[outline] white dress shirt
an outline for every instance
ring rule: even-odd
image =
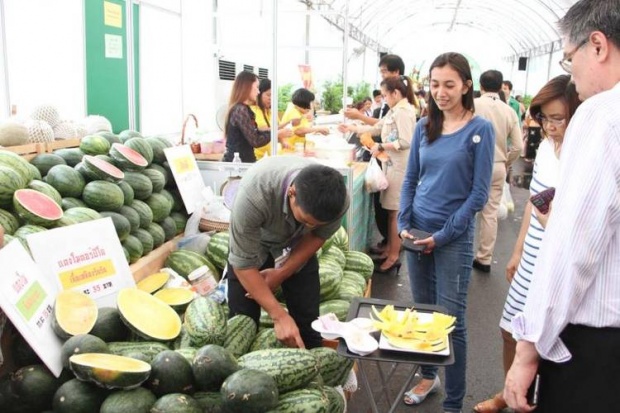
[[[571,121],[564,139],[560,164],[560,177],[554,201],[524,310],[512,319],[514,338],[535,343],[536,349],[542,358],[556,362],[570,361],[571,355],[559,336],[569,323],[594,327],[620,327],[620,82],[612,89],[598,94],[586,100],[578,109]]]

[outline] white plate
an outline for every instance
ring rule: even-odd
[[[382,334],[381,334],[379,342],[379,348],[384,350],[388,350],[404,352],[422,354],[435,355],[442,356],[446,356],[450,355],[450,343],[449,340],[446,347],[444,350],[435,352],[431,351],[417,350],[404,348],[393,346],[389,343],[388,339]]]

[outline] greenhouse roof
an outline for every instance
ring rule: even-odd
[[[504,57],[513,57],[549,53],[559,49],[560,37],[556,23],[577,0],[387,0],[299,0],[310,8],[323,11],[330,10],[338,12],[324,17],[339,26],[344,27],[346,18],[351,28],[351,36],[370,49],[401,54],[407,49],[428,47],[429,42],[447,49],[451,46],[470,53],[479,52],[484,43],[502,50],[493,52]]]

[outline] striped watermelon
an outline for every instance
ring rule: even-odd
[[[220,232],[215,234],[211,237],[207,246],[206,253],[207,258],[217,267],[222,271],[226,265],[228,257],[229,251],[229,232]]]
[[[45,227],[52,227],[63,215],[63,211],[59,204],[50,197],[40,192],[30,189],[20,189],[15,192],[13,202],[14,207],[19,216],[23,218],[28,223]]]
[[[65,211],[72,208],[79,207],[87,207],[87,206],[81,199],[70,197],[66,197],[61,199],[61,206]]]
[[[132,187],[134,194],[135,199],[142,200],[146,200],[152,195],[153,191],[153,185],[150,179],[146,176],[141,173],[129,171],[125,173],[124,182],[128,183]]]
[[[254,351],[270,349],[279,348],[286,348],[286,345],[277,339],[276,334],[274,328],[263,328],[256,335],[249,348],[249,352],[254,352]]]
[[[24,188],[27,184],[23,178],[14,169],[0,165],[0,207],[10,207],[12,204],[13,196],[16,190]]]
[[[148,165],[148,161],[139,153],[130,147],[117,143],[113,143],[109,151],[109,154],[115,161],[122,170],[133,170],[138,171],[143,169]]]
[[[318,368],[316,359],[309,350],[288,348],[282,348],[280,349],[268,349],[251,352],[244,355],[238,359],[239,364],[242,368],[259,370],[268,374],[274,378],[281,394],[305,387],[318,375]]]
[[[90,182],[83,188],[82,199],[89,207],[99,211],[112,211],[119,212],[124,203],[123,191],[115,184],[107,181],[99,180]]]
[[[172,147],[172,144],[164,138],[151,137],[144,139],[151,147],[153,154],[153,162],[159,164],[163,164],[166,160],[164,150],[167,148]]]
[[[225,342],[227,323],[227,319],[223,308],[219,303],[208,297],[198,297],[191,302],[187,308],[184,318],[184,326],[187,333],[190,338],[191,345],[195,347],[201,347],[207,344],[214,344],[221,345]]]
[[[145,229],[139,228],[130,234],[139,239],[142,244],[143,248],[142,256],[149,254],[153,250],[154,246],[154,241],[152,235]]]
[[[89,155],[98,155],[100,154],[104,155],[108,153],[111,147],[110,143],[107,139],[102,136],[98,135],[87,135],[81,139],[79,148],[84,154]]]
[[[153,213],[149,206],[144,202],[140,200],[135,199],[129,206],[135,210],[139,214],[140,218],[140,228],[148,228],[153,221]]]
[[[329,402],[327,413],[346,413],[346,403],[344,393],[339,392],[335,387],[327,386],[322,386],[320,390],[326,395]]]
[[[103,211],[99,213],[103,217],[109,217],[111,218],[116,231],[118,237],[121,242],[125,240],[131,231],[131,225],[128,219],[124,216],[117,212],[109,211]]]
[[[46,176],[46,182],[52,186],[64,197],[72,197],[79,198],[82,196],[82,192],[85,186],[85,179],[79,172],[72,167],[67,165],[56,165],[49,170]]]
[[[131,233],[140,227],[140,217],[137,211],[129,206],[124,205],[120,208],[119,213],[129,220]]]
[[[155,223],[151,223],[146,229],[151,235],[153,239],[153,248],[157,248],[162,245],[165,241],[165,235],[164,231],[159,224]]]
[[[337,299],[334,299],[321,302],[319,306],[319,311],[320,315],[325,315],[333,312],[340,321],[345,321],[347,317],[350,306],[350,304],[348,301]]]
[[[56,154],[50,153],[42,153],[34,157],[30,162],[33,165],[39,170],[41,175],[45,176],[52,167],[56,165],[62,164],[66,165],[66,161],[60,156]]]
[[[45,194],[54,200],[58,205],[62,207],[62,197],[58,191],[52,186],[40,180],[33,180],[28,184],[28,188]]]
[[[371,257],[366,254],[362,252],[356,251],[346,251],[345,254],[346,261],[345,262],[345,270],[349,271],[353,271],[358,273],[364,277],[367,282],[371,277],[374,271],[374,264]]]
[[[175,223],[176,230],[176,234],[182,234],[185,230],[188,218],[187,215],[180,212],[173,212],[169,215],[173,220]]]
[[[168,183],[170,175],[168,170],[159,164],[153,163],[146,169],[149,170],[155,170],[161,173],[164,178],[164,185],[165,187]]]
[[[342,278],[342,270],[338,268],[338,269],[332,266],[319,265],[319,270],[320,292],[320,300],[323,301],[338,297],[339,286]]]
[[[257,326],[253,319],[243,314],[239,314],[234,316],[227,321],[226,335],[223,346],[237,358],[248,352],[256,335]]]
[[[69,217],[75,220],[79,223],[86,222],[102,218],[99,212],[93,209],[85,207],[73,207],[65,211],[64,216]]]
[[[323,251],[321,258],[322,260],[327,259],[331,259],[337,262],[339,266],[343,269],[345,268],[346,262],[346,258],[344,252],[338,248],[331,248],[326,251]]]
[[[135,198],[134,192],[132,187],[127,182],[123,181],[122,181],[117,183],[117,184],[121,189],[123,191],[124,199],[124,205],[129,206],[131,205]]]
[[[153,150],[151,146],[144,138],[139,137],[135,137],[124,141],[124,145],[134,150],[144,157],[149,165],[153,162]]]
[[[104,160],[90,155],[85,155],[82,162],[83,162],[85,167],[90,169],[98,178],[96,179],[103,180],[108,180],[112,182],[117,182],[121,181],[124,177],[124,173],[119,169],[115,166]]]
[[[28,161],[17,154],[13,152],[5,150],[0,150],[0,165],[8,167],[12,169],[20,175],[24,181],[24,186],[28,184],[34,177],[32,172]]]
[[[142,257],[143,253],[143,246],[140,240],[136,237],[132,235],[128,235],[124,241],[122,242],[122,246],[128,251],[130,263],[134,263]]]
[[[142,174],[146,176],[151,180],[153,191],[154,193],[158,193],[163,190],[166,183],[165,175],[157,169],[156,169],[151,166],[143,171],[142,170]],[[173,202],[171,202],[172,207]]]
[[[176,223],[174,219],[169,216],[163,220],[159,222],[160,225],[164,231],[166,241],[170,240],[176,236],[179,230]]]
[[[83,159],[84,153],[78,148],[62,148],[64,149],[59,149],[53,152],[55,154],[63,158],[68,166],[73,167],[77,165]]]
[[[10,212],[0,208],[0,226],[4,229],[5,235],[13,235],[20,225],[18,219]]]
[[[144,201],[147,203],[147,204],[151,209],[153,213],[153,221],[157,222],[161,222],[165,219],[170,215],[172,205],[169,202],[167,198],[163,195],[156,193],[154,193]],[[176,229],[176,223],[175,225],[175,231]]]
[[[289,393],[280,396],[275,412],[282,413],[310,412],[317,413],[328,413],[329,404],[329,400],[326,394],[322,390],[313,388],[306,388],[289,392]]]
[[[187,250],[179,250],[171,252],[165,262],[165,265],[173,270],[178,274],[185,278],[192,272],[203,265],[207,266],[217,281],[220,279],[220,274],[216,267],[204,256],[193,251]]]
[[[354,359],[341,356],[334,349],[326,347],[319,347],[310,350],[310,351],[317,361],[319,372],[324,381],[325,385],[330,386],[340,386],[344,385],[349,374],[353,367]]]

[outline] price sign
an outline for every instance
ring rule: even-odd
[[[189,214],[193,213],[196,205],[202,198],[202,192],[205,186],[193,153],[188,145],[173,147],[164,149],[164,151],[183,201],[185,208]]]
[[[19,241],[15,240],[0,250],[0,264],[3,273],[0,279],[0,306],[16,328],[54,375],[59,376],[62,369],[60,354],[62,342],[53,332],[50,319],[52,314],[55,297],[58,290],[55,285],[46,278]]]
[[[28,243],[35,260],[42,270],[52,279],[60,290],[77,290],[89,295],[101,306],[115,306],[116,294],[121,288],[136,286],[112,222],[111,217],[55,229],[33,234],[28,237]]]

